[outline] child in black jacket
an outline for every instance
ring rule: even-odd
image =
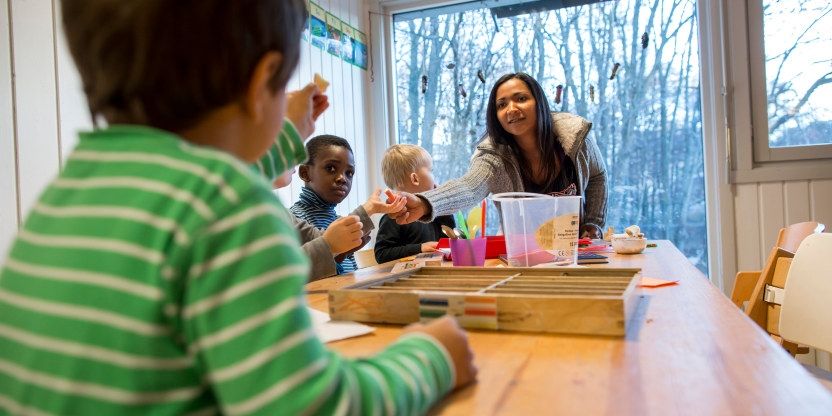
[[[439,238],[443,235],[440,225],[446,225],[454,229],[455,225],[452,216],[439,216],[432,223],[415,222],[401,226],[397,222],[386,215],[381,218],[375,246],[375,258],[378,263],[387,262],[416,254],[436,251]],[[382,160],[382,174],[387,186],[395,190],[413,193],[423,192],[434,188],[435,184],[432,172],[432,159],[425,149],[414,145],[401,144],[390,147],[385,153]]]

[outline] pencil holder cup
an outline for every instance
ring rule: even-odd
[[[454,266],[484,266],[486,246],[486,238],[476,238],[472,239],[450,239],[450,246],[452,261]]]

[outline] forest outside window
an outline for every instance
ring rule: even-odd
[[[485,110],[490,89],[501,74],[524,71],[541,82],[553,111],[565,111],[583,116],[593,122],[592,133],[606,162],[609,194],[607,224],[621,232],[627,225],[638,224],[650,239],[670,239],[695,264],[707,274],[707,230],[696,0],[620,0],[616,1],[510,1],[519,6],[512,10],[491,10],[484,0],[393,15],[393,78],[397,142],[421,145],[433,155],[435,176],[439,183],[464,175],[475,146],[485,132]],[[499,219],[489,218],[489,232],[495,232]]]
[[[749,49],[751,81],[754,161],[760,163],[779,161],[832,158],[832,49],[832,36],[828,35],[832,23],[832,3],[825,0],[748,0]]]

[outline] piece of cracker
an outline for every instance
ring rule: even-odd
[[[330,84],[327,80],[322,77],[319,73],[315,73],[313,78],[313,82],[317,85],[321,92],[321,93],[325,92],[328,87]]]

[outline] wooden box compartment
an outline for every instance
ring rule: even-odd
[[[405,324],[432,319],[447,314],[455,316],[461,325],[467,328],[518,331],[620,336],[624,336],[630,319],[639,299],[638,284],[640,269],[622,268],[509,268],[479,267],[422,267],[367,281],[329,292],[329,306],[331,319],[378,323]]]

